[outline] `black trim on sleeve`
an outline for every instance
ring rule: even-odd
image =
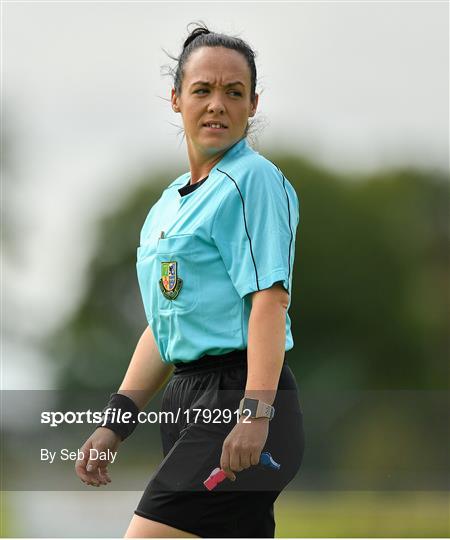
[[[287,203],[288,209],[288,220],[290,232],[290,236],[291,236],[289,245],[288,262],[288,285],[289,283],[291,267],[290,263],[291,255],[291,248],[293,239],[293,235],[291,225],[290,212],[290,208],[289,199],[285,185],[286,178],[278,166],[274,164],[277,168],[283,178],[283,186],[286,196]]]
[[[252,244],[250,236],[248,231],[245,214],[245,203],[240,190],[235,180],[226,172],[222,170],[218,169],[216,170],[226,175],[234,184],[239,193],[241,199],[242,205],[243,217],[244,221],[245,229],[249,242],[251,255],[255,271],[256,281],[257,290],[260,291],[258,275],[257,269],[253,253]],[[290,240],[288,254],[288,288],[289,286],[290,277],[291,271],[291,248],[293,239],[293,235],[291,225],[290,205],[287,191],[285,185],[286,178],[277,165],[273,164],[281,175],[283,179],[282,184],[286,195],[288,215],[288,221],[290,233]]]
[[[234,184],[239,193],[241,199],[244,222],[246,233],[249,240],[250,250],[251,255],[255,271],[256,281],[257,290],[260,291],[258,275],[257,269],[253,253],[252,245],[250,236],[248,231],[245,214],[245,205],[244,200],[235,180],[226,172],[219,169],[216,170],[226,175]]]

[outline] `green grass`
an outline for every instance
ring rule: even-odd
[[[12,521],[10,517],[11,515],[10,505],[8,504],[7,495],[3,490],[0,494],[0,537],[2,538],[12,536],[13,532],[11,522]]]
[[[276,531],[276,538],[327,537],[363,537],[438,537],[445,538],[450,536],[449,513],[449,495],[445,492],[328,492],[302,492],[286,491],[280,495],[275,505]],[[2,492],[1,517],[1,537],[13,536],[13,509],[7,499],[8,492]]]
[[[450,532],[449,519],[449,497],[447,492],[369,492],[365,491],[317,492],[286,492],[281,494],[275,504],[276,538],[321,537],[448,537]]]

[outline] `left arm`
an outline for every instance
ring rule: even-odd
[[[286,314],[289,301],[289,293],[278,283],[267,289],[252,294],[252,307],[249,320],[248,343],[248,370],[245,396],[261,400],[269,404],[273,403],[285,354],[286,324]]]
[[[252,306],[249,320],[248,341],[248,369],[245,396],[260,400],[273,405],[285,354],[285,333],[286,315],[289,299],[288,292],[278,283],[269,288],[252,293]],[[249,419],[245,422],[239,421],[224,441],[221,459],[221,467],[232,481],[235,477],[234,473],[257,464],[268,435],[269,421],[266,417],[256,419]]]

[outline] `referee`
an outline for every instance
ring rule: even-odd
[[[172,413],[177,421],[160,423],[164,459],[151,477],[129,525],[125,537],[221,537],[230,538],[275,537],[273,503],[300,468],[304,447],[303,419],[296,382],[284,354],[294,347],[288,309],[291,297],[296,231],[299,220],[299,203],[294,188],[276,166],[251,148],[246,140],[249,118],[255,115],[257,108],[255,53],[244,40],[209,31],[204,25],[196,25],[185,41],[176,65],[171,100],[173,111],[182,115],[190,170],[169,184],[143,223],[137,255],[137,274],[148,324],[139,341],[122,384],[105,409],[104,421],[81,447],[85,457],[76,463],[76,473],[85,484],[99,486],[110,482],[106,461],[89,459],[89,449],[115,450],[136,426],[107,416],[107,408],[126,411],[133,420],[170,377],[163,396],[162,412]],[[226,478],[210,492],[203,483],[217,466],[222,469]],[[260,465],[261,452],[269,452],[282,467],[278,470]]]

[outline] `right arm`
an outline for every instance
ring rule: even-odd
[[[155,395],[168,379],[173,369],[173,365],[164,363],[159,353],[151,328],[147,326],[139,339],[123,381],[117,393],[124,394],[132,399],[141,411]],[[120,436],[108,428],[99,426],[80,449],[83,453],[84,459],[77,461],[75,466],[76,474],[85,484],[98,486],[107,484],[110,480],[107,469],[108,462],[89,459],[90,448],[102,451],[108,450],[115,451],[121,442]]]
[[[118,393],[126,395],[134,401],[139,409],[142,410],[164,384],[173,370],[173,365],[164,363],[159,353],[151,328],[148,325],[139,340],[122,383],[119,388]]]

